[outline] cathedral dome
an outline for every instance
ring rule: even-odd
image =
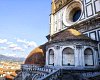
[[[31,51],[27,58],[26,59],[24,64],[33,64],[37,65],[42,66],[45,64],[45,46],[43,45],[40,46]]]

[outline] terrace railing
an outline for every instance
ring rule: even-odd
[[[59,70],[54,70],[56,71],[52,72],[46,76],[43,77],[37,80],[60,80],[61,76],[61,69],[57,69]]]

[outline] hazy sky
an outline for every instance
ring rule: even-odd
[[[27,56],[32,49],[36,46],[40,45],[46,42],[47,40],[45,36],[49,34],[49,16],[51,9],[50,11],[51,4],[51,0],[0,0],[0,54],[3,54],[11,56],[18,56],[22,57],[23,56]]]

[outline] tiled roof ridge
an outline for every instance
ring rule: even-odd
[[[59,40],[57,41],[62,40],[87,40],[96,41],[94,40],[93,40],[87,36],[86,36],[80,32],[75,29],[74,29],[70,28],[72,29],[67,29],[55,34],[51,36],[51,41],[55,41]]]

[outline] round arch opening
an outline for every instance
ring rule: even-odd
[[[64,49],[63,48],[62,55],[62,65],[65,66],[74,66],[75,64],[74,54],[74,50],[72,48],[68,47]]]
[[[88,48],[84,50],[84,60],[85,66],[93,66],[94,65],[93,54],[93,50],[90,48]]]

